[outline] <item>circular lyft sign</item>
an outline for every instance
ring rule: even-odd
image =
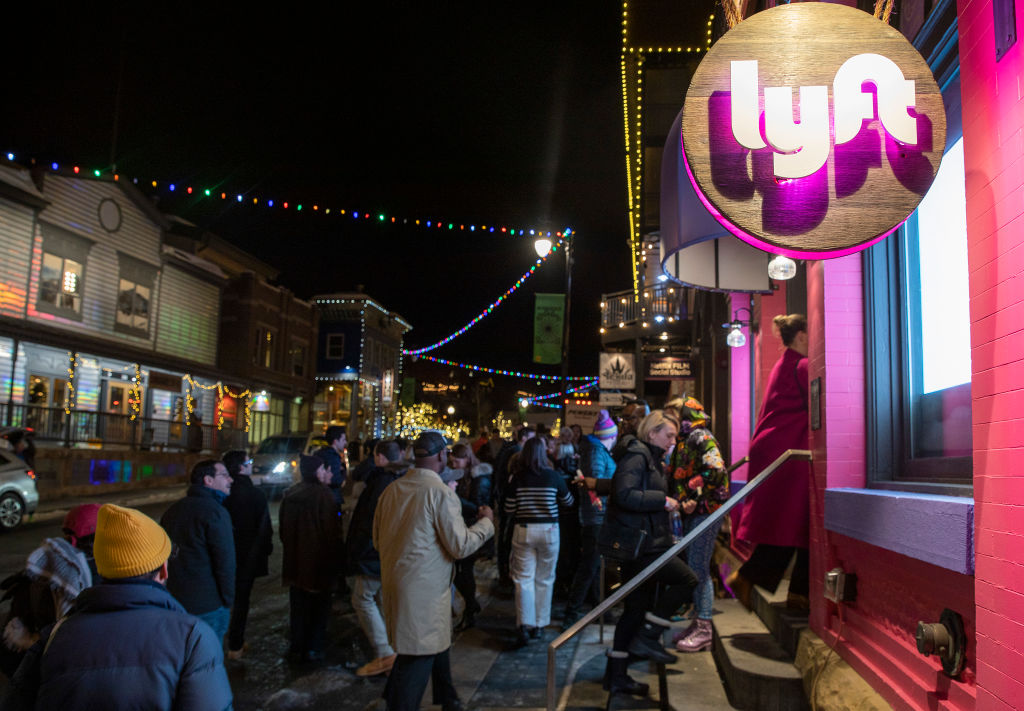
[[[682,126],[683,157],[690,178],[706,207],[726,229],[761,250],[801,258],[830,258],[862,250],[893,232],[914,210],[933,181],[945,147],[946,122],[941,93],[926,62],[901,33],[861,10],[825,2],[803,2],[779,6],[753,15],[729,31],[712,47],[695,72],[685,99]]]

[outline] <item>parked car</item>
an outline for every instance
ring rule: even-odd
[[[20,431],[20,437],[16,433],[20,430],[9,428],[0,434],[0,509],[0,531],[6,532],[19,526],[27,516],[35,512],[39,501],[34,472],[25,461],[16,455],[10,445],[8,435],[13,434],[19,439],[26,436],[25,431]]]
[[[305,432],[290,432],[267,437],[261,442],[253,457],[253,483],[266,492],[269,498],[273,499],[283,494],[284,490],[300,480],[299,459],[300,454],[310,454],[325,444],[322,435]]]

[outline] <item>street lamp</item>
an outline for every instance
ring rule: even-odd
[[[550,252],[552,246],[552,242],[549,238],[541,237],[535,240],[534,247],[538,257],[543,258]]]
[[[447,407],[447,411],[448,415],[454,415],[455,413],[455,408],[452,404]]]

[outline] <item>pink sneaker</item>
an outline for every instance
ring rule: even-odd
[[[672,642],[675,644],[692,634],[697,625],[697,620],[691,620],[690,624],[683,628],[679,628],[673,633]]]
[[[691,633],[677,642],[676,649],[681,652],[700,652],[711,648],[713,635],[711,621],[709,620],[698,619]]]

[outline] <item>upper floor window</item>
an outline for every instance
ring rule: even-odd
[[[115,331],[146,337],[149,335],[152,295],[157,273],[157,268],[127,255],[119,253],[119,277],[115,315]]]
[[[345,339],[344,334],[327,334],[326,339],[325,358],[330,359],[344,359],[344,343]]]
[[[39,300],[61,310],[70,310],[80,315],[81,309],[82,285],[83,277],[83,265],[75,260],[44,252],[41,273],[39,293]]]
[[[306,357],[307,350],[305,346],[293,341],[289,353],[290,366],[292,375],[301,377],[305,375]]]

